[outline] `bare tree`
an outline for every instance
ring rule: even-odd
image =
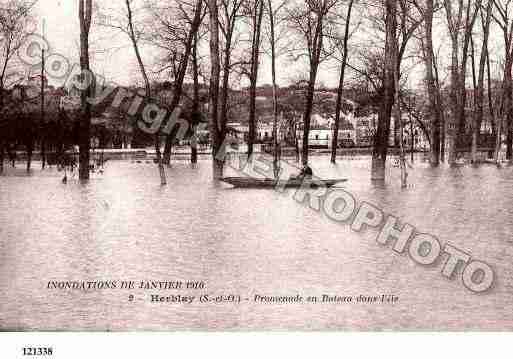
[[[222,134],[223,142],[226,132],[226,125],[228,120],[230,88],[230,76],[234,67],[240,65],[233,61],[233,54],[235,49],[235,45],[238,41],[237,27],[242,16],[242,6],[246,0],[220,0],[220,8],[222,15],[218,17],[219,28],[221,32],[223,40],[222,59],[222,76],[219,103],[219,128]]]
[[[224,159],[224,149],[222,145],[226,134],[226,124],[220,121],[218,108],[219,100],[220,63],[219,27],[218,0],[208,0],[208,4],[210,21],[210,50],[211,72],[210,78],[209,105],[210,112],[213,164],[213,179],[219,179],[223,177]]]
[[[398,63],[395,58],[396,54],[395,49],[397,21],[397,0],[385,0],[385,58],[383,82],[383,100],[379,111],[377,131],[374,140],[374,145],[372,161],[371,176],[372,180],[385,180],[385,171],[388,143],[390,128],[390,116],[394,102],[395,86],[395,67]]]
[[[23,43],[23,40],[28,31],[28,27],[32,20],[30,12],[35,2],[31,2],[22,0],[9,0],[2,4],[0,8],[0,99],[0,110],[3,106],[4,102],[4,94],[6,89],[19,79],[20,75],[17,69],[10,68],[14,63],[14,58],[17,52]]]
[[[345,29],[342,42],[342,58],[341,62],[339,82],[337,90],[337,95],[335,115],[335,121],[333,130],[332,145],[331,159],[331,163],[336,163],[336,156],[338,144],[338,137],[340,117],[340,113],[342,109],[342,99],[344,87],[344,83],[345,73],[347,63],[348,55],[348,44],[350,33],[350,25],[352,9],[353,9],[354,0],[349,0],[347,7],[347,11],[345,21]]]
[[[22,0],[10,0],[2,3],[0,10],[0,112],[4,109],[6,89],[10,87],[20,79],[20,74],[14,66],[14,56],[23,43],[23,40],[28,30],[28,26],[32,21],[30,11],[35,3]],[[3,170],[3,166],[6,141],[5,137],[6,129],[4,129],[6,120],[3,115],[0,119],[0,174]]]
[[[425,0],[424,3],[413,1],[416,7],[421,14],[424,21],[424,34],[420,37],[422,48],[423,57],[426,74],[426,83],[429,105],[429,114],[431,118],[430,134],[430,164],[434,167],[438,166],[440,162],[442,121],[443,105],[440,100],[441,98],[437,84],[436,67],[433,40],[433,18],[437,7],[434,0]]]
[[[279,15],[289,0],[284,0],[278,3],[276,7],[273,7],[273,0],[267,0],[269,24],[269,39],[271,63],[272,86],[273,108],[273,172],[276,178],[279,176],[279,162],[280,152],[278,138],[278,103],[276,71],[276,62],[279,55],[277,47],[280,37],[277,31],[277,26],[281,19]]]
[[[133,0],[125,0],[126,14],[120,18],[112,19],[104,25],[115,28],[128,35],[135,53],[140,72],[144,82],[146,101],[151,101],[153,94],[147,70],[141,55],[140,43],[144,40],[164,51],[166,64],[163,69],[171,69],[174,76],[173,93],[170,103],[166,105],[168,112],[172,115],[177,111],[182,94],[183,83],[186,75],[188,64],[197,32],[201,22],[204,7],[202,0],[195,0],[193,4],[184,3],[178,0],[176,2],[185,21],[177,27],[166,15],[168,9],[157,8],[154,4],[148,3],[147,10],[154,15],[149,21],[153,21],[151,26],[160,30],[149,33],[139,26],[134,14]],[[174,137],[174,131],[166,132],[166,141],[163,157],[161,153],[160,135],[162,127],[169,127],[161,125],[155,135],[155,148],[160,177],[162,186],[167,184],[164,164],[170,164],[171,148]],[[192,8],[192,16],[191,18],[185,8],[188,6]],[[182,47],[184,52],[178,53],[177,47]]]
[[[319,66],[328,56],[325,52],[325,39],[331,30],[328,24],[330,10],[337,4],[337,0],[311,0],[290,9],[288,16],[290,25],[299,35],[305,45],[305,49],[300,49],[300,57],[306,52],[309,70],[305,100],[305,109],[303,115],[303,132],[302,155],[302,164],[308,165],[309,143],[310,123],[313,106],[313,100]]]
[[[191,3],[179,0],[175,0],[178,9],[178,13],[174,12],[168,8],[160,8],[154,5],[152,9],[154,19],[158,25],[152,36],[151,42],[165,51],[164,62],[165,60],[164,69],[171,68],[174,78],[173,91],[173,95],[169,104],[169,111],[172,113],[177,110],[183,93],[183,85],[187,71],[188,65],[193,54],[193,71],[197,71],[197,50],[198,32],[205,13],[202,0],[195,0]],[[175,139],[174,133],[172,130],[166,137],[163,160],[164,164],[170,165],[170,161],[172,145]],[[198,76],[193,76],[196,80]]]
[[[468,53],[472,30],[481,5],[481,0],[468,0],[465,4],[464,0],[444,0],[448,28],[451,41],[451,68],[450,72],[451,84],[450,90],[451,108],[451,114],[448,128],[449,164],[452,165],[456,162],[457,145],[456,140],[457,137],[463,138],[465,127],[466,77]]]
[[[397,73],[400,80],[407,75],[409,69],[403,66],[403,60],[407,54],[408,45],[423,20],[413,11],[414,7],[409,0],[396,0],[392,2],[382,0],[374,2],[369,2],[366,9],[368,18],[371,23],[366,29],[373,31],[369,37],[370,46],[363,46],[359,53],[360,67],[349,64],[347,65],[363,78],[364,83],[372,85],[378,114],[377,128],[373,138],[373,145],[371,175],[371,180],[384,180],[387,155],[388,153],[392,111],[395,100],[395,93],[394,66],[397,67]],[[394,142],[399,147],[398,134],[400,125],[399,121],[394,121]],[[396,41],[398,50],[394,51]]]
[[[494,5],[497,11],[497,16],[492,11],[492,16],[502,31],[504,42],[504,61],[503,84],[503,89],[502,93],[504,97],[502,101],[504,108],[506,123],[506,158],[510,160],[512,159],[513,151],[513,140],[512,136],[513,124],[513,80],[512,76],[513,60],[513,22],[511,18],[511,7],[513,4],[512,0],[494,0]],[[499,127],[495,125],[497,132],[500,132]]]
[[[249,99],[250,102],[249,107],[249,123],[248,146],[247,154],[249,159],[252,156],[256,130],[256,88],[258,75],[260,48],[261,28],[264,11],[264,0],[250,0],[247,4],[251,26],[251,45],[250,72],[249,76],[250,80]]]
[[[192,118],[191,130],[192,130],[190,145],[191,149],[191,163],[197,163],[198,159],[197,138],[197,127],[199,120],[201,116],[200,105],[200,88],[199,77],[200,75],[198,50],[200,37],[197,31],[194,36],[194,39],[192,48],[191,59],[193,82],[193,96],[191,116]]]
[[[125,0],[126,7],[127,13],[127,28],[126,32],[130,38],[136,57],[140,71],[144,81],[145,89],[145,96],[148,102],[151,97],[151,88],[149,80],[144,63],[141,56],[139,46],[139,36],[136,32],[134,24],[134,19],[131,4],[132,0]],[[158,130],[155,135],[155,148],[161,183],[162,186],[167,184],[165,171],[160,150],[160,134]],[[119,27],[122,29],[124,27]]]
[[[475,86],[475,93],[474,97],[475,107],[475,113],[473,118],[472,131],[472,141],[471,148],[472,162],[477,163],[477,153],[478,137],[483,120],[484,110],[483,111],[484,103],[484,75],[486,63],[488,55],[488,42],[490,31],[491,16],[494,5],[493,4],[493,0],[488,0],[486,8],[486,15],[482,16],[482,20],[483,38],[480,57],[478,75],[477,86]]]
[[[92,86],[87,86],[81,93],[81,115],[79,139],[79,147],[80,151],[79,158],[79,178],[82,180],[89,180],[90,142],[91,112],[91,105],[87,99],[91,96]],[[89,35],[93,10],[92,5],[92,0],[79,0],[80,43],[80,64],[82,73],[81,76],[91,76],[89,53]],[[91,79],[91,82],[95,80]]]
[[[395,90],[394,99],[396,111],[395,122],[399,124],[399,143],[400,151],[399,158],[400,162],[401,178],[401,187],[406,189],[407,185],[407,176],[405,154],[404,149],[403,128],[403,124],[401,107],[400,88],[400,84],[399,80],[400,76],[399,54],[398,39],[395,37],[393,45],[394,58],[395,62],[393,67],[394,85]]]

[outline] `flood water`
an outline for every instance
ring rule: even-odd
[[[21,169],[13,170],[6,165],[6,174],[0,178],[0,329],[5,330],[278,330],[465,330],[513,330],[513,167],[498,168],[491,166],[432,169],[418,160],[410,171],[408,189],[400,189],[399,169],[389,168],[387,185],[370,184],[368,167],[369,159],[343,160],[336,166],[330,165],[327,157],[313,157],[312,164],[315,173],[324,178],[348,177],[342,187],[354,195],[358,202],[367,201],[411,224],[419,231],[435,235],[443,243],[449,243],[492,265],[498,279],[493,289],[483,294],[475,294],[463,287],[459,274],[451,281],[440,274],[441,265],[425,267],[416,264],[405,254],[401,255],[375,242],[376,231],[353,232],[347,224],[336,223],[292,199],[293,191],[283,194],[268,190],[233,189],[211,182],[211,162],[205,158],[194,168],[183,160],[167,170],[168,186],[160,187],[157,168],[153,164],[128,161],[108,161],[104,174],[84,185],[71,178],[67,184],[61,183],[62,173],[53,168],[42,171],[36,167],[29,177]],[[203,280],[207,287],[202,290],[161,291],[131,290],[65,290],[47,289],[47,282],[54,281],[135,280]],[[400,298],[396,304],[342,303],[333,304],[311,303],[270,304],[251,302],[255,295],[297,295],[306,296],[338,295],[347,296],[393,294]],[[231,294],[250,298],[240,303],[151,303],[150,294],[214,295]],[[128,301],[128,294],[134,295],[134,301]]]

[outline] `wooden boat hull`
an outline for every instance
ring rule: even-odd
[[[220,180],[231,185],[238,188],[272,188],[277,186],[277,182],[275,179],[263,178],[237,177],[225,177]],[[320,179],[312,181],[311,187],[316,187],[320,183],[327,187],[330,187],[338,183],[347,181],[347,179]],[[285,183],[285,188],[296,188],[301,187],[303,180],[299,179],[290,179]]]

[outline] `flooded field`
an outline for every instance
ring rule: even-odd
[[[360,201],[367,201],[447,243],[451,244],[492,265],[498,278],[493,289],[483,294],[474,294],[462,286],[459,276],[449,281],[440,274],[440,266],[421,266],[375,241],[376,231],[354,232],[346,225],[335,222],[292,199],[293,190],[283,194],[268,190],[241,190],[211,182],[211,162],[205,158],[194,167],[182,160],[167,169],[168,186],[160,187],[156,166],[146,161],[109,161],[103,173],[84,185],[72,178],[65,184],[61,183],[62,173],[53,168],[41,171],[36,161],[32,174],[26,175],[20,164],[15,171],[8,167],[0,182],[0,329],[23,330],[256,330],[261,329],[350,330],[414,330],[513,329],[513,167],[498,168],[491,166],[430,169],[425,163],[416,162],[409,176],[409,188],[401,191],[398,168],[390,168],[386,185],[370,184],[367,158],[343,160],[336,166],[329,164],[329,157],[316,157],[312,161],[313,170],[319,177],[349,178],[342,186]],[[239,303],[151,303],[148,296],[163,293],[137,289],[126,291],[99,290],[89,291],[47,289],[47,281],[71,281],[111,280],[191,280],[204,282],[206,289],[180,291],[184,295],[240,295],[252,300]],[[394,304],[350,303],[298,303],[274,304],[252,301],[256,295],[347,296],[393,295],[399,298]]]

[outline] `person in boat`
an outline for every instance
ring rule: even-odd
[[[293,178],[301,180],[305,179],[311,179],[313,176],[313,172],[311,168],[306,164],[305,164],[298,175],[295,177]]]

